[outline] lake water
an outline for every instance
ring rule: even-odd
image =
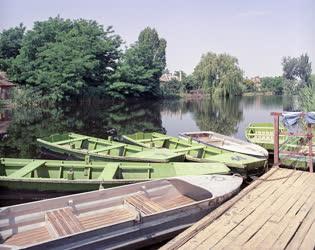
[[[269,114],[273,111],[293,110],[296,105],[297,100],[289,97],[277,96],[247,96],[238,98],[222,99],[172,100],[120,102],[113,103],[96,101],[83,102],[49,109],[40,107],[30,108],[21,107],[14,109],[0,109],[0,157],[17,157],[34,158],[42,156],[36,142],[36,138],[46,136],[55,133],[70,131],[98,137],[106,137],[110,135],[118,136],[124,134],[133,133],[139,131],[157,131],[176,136],[180,132],[186,131],[209,130],[244,139],[244,131],[247,125],[252,122],[271,122],[273,117]]]

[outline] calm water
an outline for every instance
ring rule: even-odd
[[[138,102],[102,103],[84,102],[51,109],[37,108],[20,108],[0,111],[0,151],[1,157],[29,157],[34,158],[42,156],[36,143],[36,138],[56,133],[70,131],[100,137],[111,135],[117,136],[140,131],[157,131],[176,136],[181,131],[210,130],[244,139],[244,129],[251,122],[263,122],[272,121],[271,111],[293,110],[295,105],[293,98],[277,96],[257,96],[228,99],[177,100],[171,100]]]

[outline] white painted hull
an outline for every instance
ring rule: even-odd
[[[173,178],[166,180],[146,182],[127,186],[73,195],[3,208],[0,210],[0,231],[2,239],[6,239],[0,247],[7,247],[7,249],[15,249],[19,248],[30,249],[102,249],[134,248],[137,248],[152,244],[156,241],[171,237],[193,224],[230,197],[237,193],[242,182],[241,177],[213,175],[215,176],[191,176],[187,177]],[[102,211],[103,207],[107,209],[117,203],[122,199],[126,202],[126,197],[133,197],[133,193],[139,193],[139,190],[145,190],[150,197],[153,204],[165,204],[170,201],[171,197],[176,196],[179,189],[182,191],[180,195],[196,199],[188,204],[184,204],[160,211],[146,214],[139,210],[133,210],[129,204],[123,203],[123,206],[133,211],[133,216],[117,222],[73,233],[51,238],[31,244],[21,245],[14,245],[11,236],[11,243],[9,234],[18,231],[20,226],[21,234],[31,228],[40,228],[47,223],[46,217],[48,213],[71,207],[73,213],[78,215],[79,220],[87,214],[91,216],[98,211]],[[169,198],[164,200],[164,196]],[[82,220],[81,221],[82,225],[85,225]],[[14,223],[18,223],[15,227]],[[15,242],[22,242],[18,240]],[[26,226],[30,227],[25,229]]]
[[[256,157],[264,158],[268,158],[268,151],[260,146],[255,144],[243,141],[235,138],[210,131],[198,131],[196,132],[188,132],[180,133],[180,137],[186,139],[190,138],[193,140],[203,144],[215,147],[229,151],[234,152],[240,153]]]

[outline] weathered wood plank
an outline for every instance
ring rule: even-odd
[[[297,180],[301,177],[302,173],[296,172],[295,176],[292,176],[284,183],[273,193],[260,205],[251,213],[242,218],[242,220],[236,226],[229,224],[223,228],[223,227],[214,235],[209,238],[201,245],[208,246],[215,249],[221,249],[232,243],[234,241],[243,233],[246,232],[246,236],[254,231],[254,232],[263,224],[267,221],[270,215],[269,209],[273,210],[273,204],[275,207],[279,207],[287,197],[285,190],[286,190]]]
[[[262,180],[271,176],[276,172],[277,172],[278,168],[274,168],[265,174],[264,174],[262,178],[255,181],[250,185],[241,191],[238,195],[226,202],[218,208],[191,227],[172,240],[167,244],[160,249],[177,249],[182,246],[196,235],[202,230],[204,229],[211,223],[225,212],[230,209],[233,205],[248,194],[252,190],[264,181]]]
[[[288,177],[287,172],[280,169],[274,173],[271,178],[275,181],[265,181],[261,182],[257,188],[252,189],[250,193],[241,199],[232,207],[228,211],[225,215],[221,217],[216,220],[203,230],[198,233],[195,237],[184,246],[184,249],[194,248],[198,246],[208,238],[219,231],[222,225],[228,225],[233,228],[235,227],[250,214],[261,204],[266,201],[272,193],[276,191],[277,187],[276,183],[284,183],[287,179],[282,177]],[[263,177],[259,180],[267,180],[268,177]],[[263,186],[266,188],[261,188]]]

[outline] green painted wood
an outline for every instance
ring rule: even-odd
[[[218,163],[201,163],[183,162],[161,163],[129,162],[103,162],[97,161],[87,162],[83,161],[37,160],[28,159],[0,158],[0,164],[2,171],[0,174],[0,188],[8,188],[14,190],[56,191],[77,192],[93,190],[98,189],[101,184],[105,188],[148,180],[188,175],[219,174],[226,174],[230,173],[230,169],[226,165]],[[25,173],[29,173],[32,169],[36,169],[33,175],[22,176],[15,173],[21,173],[21,169]],[[35,168],[34,162],[40,166]],[[46,163],[41,165],[39,163]]]
[[[120,163],[110,163],[106,165],[106,166],[98,178],[100,180],[110,180],[114,179],[114,177],[120,165]]]
[[[110,150],[124,147],[123,143],[122,145],[116,145],[107,147],[103,147],[98,149],[88,151],[90,152],[88,153],[97,153]]]
[[[153,133],[147,132],[139,132],[134,134],[128,135],[123,135],[123,138],[128,142],[138,145],[144,146],[150,148],[160,148],[169,150],[172,152],[180,153],[184,153],[187,160],[197,162],[216,162],[223,163],[230,167],[235,171],[239,172],[243,174],[247,172],[260,172],[264,167],[266,163],[266,159],[262,158],[259,158],[239,153],[234,153],[226,150],[211,146],[187,139],[168,136],[172,138],[167,140],[157,141],[154,143],[143,143],[141,138],[151,139],[160,138],[164,138],[166,135],[154,132]]]
[[[59,145],[64,144],[68,144],[70,143],[79,141],[89,139],[89,137],[87,136],[81,136],[81,137],[70,139],[61,141],[53,142],[54,144]]]
[[[61,142],[67,141],[69,137],[74,139],[79,138],[87,138],[82,135],[73,133],[68,133],[64,134],[56,134],[43,138],[36,139],[41,147],[58,154],[69,155],[76,159],[84,159],[88,155],[91,160],[108,161],[130,161],[153,162],[160,162],[181,161],[185,160],[185,153],[179,153],[164,149],[160,152],[154,151],[149,153],[152,149],[140,146],[117,142],[116,141],[90,137],[85,140],[78,140],[74,142],[75,146],[71,144],[57,144],[58,139]]]
[[[8,176],[11,178],[18,178],[26,176],[28,174],[38,168],[46,163],[46,161],[44,160],[34,160],[34,161],[29,163],[22,168]]]

